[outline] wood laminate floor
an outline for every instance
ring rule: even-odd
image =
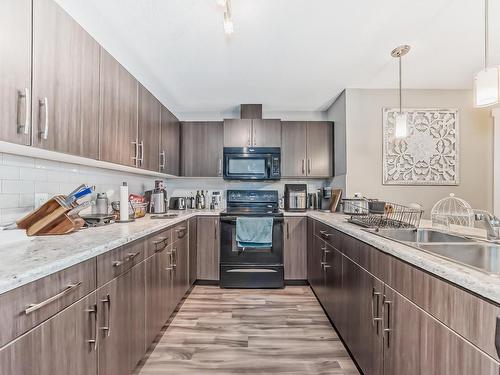
[[[136,375],[167,374],[358,374],[358,371],[309,287],[303,286],[290,286],[280,290],[248,289],[242,290],[222,289],[210,286],[195,286],[157,343],[153,351],[149,352],[142,364],[136,370]]]

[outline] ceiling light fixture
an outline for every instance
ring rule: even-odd
[[[474,78],[474,103],[475,107],[486,107],[495,105],[500,103],[500,67],[497,66],[493,67],[488,67],[489,59],[489,7],[488,0],[485,0],[485,32],[484,43],[485,41],[484,50],[484,69],[477,73]]]
[[[407,136],[407,115],[402,110],[402,65],[401,58],[409,52],[411,47],[408,45],[402,45],[397,47],[391,52],[391,57],[398,58],[399,66],[399,112],[396,116],[395,121],[395,138],[403,138]]]
[[[231,6],[230,0],[226,0],[224,1],[225,5],[224,16],[223,20],[224,30],[225,34],[229,35],[233,34],[234,30],[234,27],[232,19]]]

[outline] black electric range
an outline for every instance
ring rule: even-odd
[[[224,288],[284,288],[283,249],[283,214],[279,209],[279,203],[278,192],[273,190],[227,190],[227,209],[221,213],[220,221],[221,227],[220,266],[220,286]],[[273,217],[272,246],[267,248],[242,248],[238,246],[236,239],[236,221],[238,217],[249,217]]]

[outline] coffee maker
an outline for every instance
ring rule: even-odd
[[[330,187],[323,187],[319,189],[318,190],[318,209],[324,211],[329,211],[332,199],[332,188]]]
[[[155,186],[154,190],[150,190],[145,192],[146,201],[148,202],[148,212],[150,213],[159,214],[166,213],[168,209],[167,192],[164,187],[163,180],[155,180]]]
[[[286,211],[304,212],[307,208],[307,184],[285,184],[285,191],[284,195],[285,199],[284,206]]]

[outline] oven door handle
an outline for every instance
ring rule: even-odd
[[[237,217],[234,217],[228,216],[226,217],[221,217],[220,220],[221,222],[228,223],[236,223],[236,221]],[[283,223],[284,222],[284,218],[282,217],[273,217],[273,222],[279,223]]]

